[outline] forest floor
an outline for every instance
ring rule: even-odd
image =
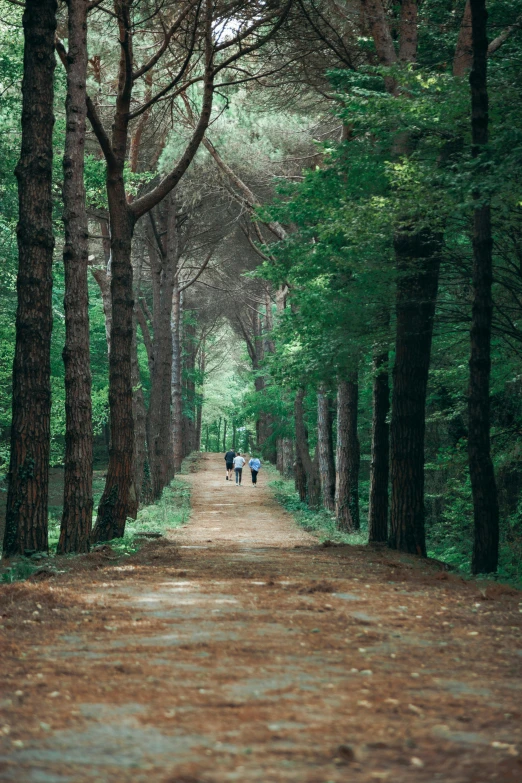
[[[61,574],[0,587],[2,664],[0,675],[0,780],[21,783],[219,783],[224,782],[360,783],[374,781],[429,783],[519,783],[522,779],[522,593],[494,583],[467,581],[440,569],[440,565],[369,547],[322,546],[277,505],[261,471],[259,488],[226,482],[221,455],[205,455],[197,472],[185,478],[193,485],[191,522],[123,560],[114,560],[109,547],[69,561]]]

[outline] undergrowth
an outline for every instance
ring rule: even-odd
[[[127,520],[124,537],[107,542],[118,557],[128,556],[138,551],[146,537],[140,539],[140,534],[147,533],[165,534],[168,530],[178,528],[188,521],[190,514],[190,501],[191,489],[189,484],[176,477],[163,492],[161,498],[154,503],[143,507],[138,512],[136,520]],[[42,552],[38,561],[27,558],[16,559],[0,572],[0,583],[10,583],[27,579],[43,566],[53,570],[58,562],[63,566],[68,560],[72,560],[79,555],[67,555],[58,561],[55,554],[60,532],[60,517],[55,514],[49,514],[49,558]],[[197,455],[190,455],[183,463],[181,474],[188,474],[197,462]]]
[[[293,480],[282,479],[274,467],[269,466],[264,469],[271,480],[268,485],[273,489],[276,500],[293,515],[298,525],[308,532],[317,536],[321,542],[328,540],[337,543],[342,543],[354,545],[367,544],[367,528],[362,528],[358,532],[350,534],[342,532],[337,529],[334,515],[322,508],[313,510],[300,500],[295,488]]]
[[[318,536],[320,541],[330,540],[334,542],[355,545],[363,545],[368,543],[368,531],[363,504],[361,504],[361,530],[351,535],[336,530],[334,515],[323,509],[312,510],[304,503],[300,501],[292,480],[281,479],[280,474],[271,465],[265,469],[270,480],[269,485],[274,492],[276,500],[293,515],[298,525],[307,531]],[[463,529],[462,516],[458,513],[459,509],[454,509],[451,518],[449,510],[438,524],[428,526],[426,530],[428,557],[442,561],[467,578],[471,578],[472,525]],[[518,588],[522,588],[522,535],[519,534],[522,509],[518,511],[519,517],[509,525],[501,525],[500,537],[499,566],[496,574],[477,576],[481,580],[488,579],[510,584]]]

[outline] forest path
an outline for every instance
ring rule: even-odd
[[[437,565],[366,547],[322,547],[275,504],[262,472],[258,489],[224,481],[224,463],[221,455],[207,455],[191,481],[194,513],[187,527],[172,532],[173,541],[152,542],[119,565],[112,562],[110,552],[99,551],[75,560],[75,568],[44,583],[2,586],[0,592],[3,655],[0,676],[0,780],[21,783],[276,783],[335,783],[385,781],[392,783],[521,783],[521,738],[521,594],[498,585],[480,586],[438,570]]]

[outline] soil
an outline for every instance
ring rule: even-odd
[[[520,783],[522,779],[521,592],[494,583],[466,582],[432,562],[402,556],[380,548],[323,545],[299,528],[274,500],[261,471],[258,488],[226,482],[222,455],[206,455],[198,472],[188,477],[194,491],[191,522],[165,539],[147,541],[136,555],[119,561],[108,546],[78,558],[57,560],[61,574],[42,572],[31,581],[0,587],[2,666],[0,677],[0,780],[21,783],[193,783],[250,782],[335,783],[385,781],[392,783]]]

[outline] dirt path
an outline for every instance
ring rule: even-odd
[[[194,513],[188,526],[173,533],[174,542],[152,543],[119,566],[98,551],[76,561],[75,569],[42,583],[5,586],[0,589],[2,664],[0,676],[0,780],[21,783],[190,783],[252,782],[333,783],[388,781],[392,783],[521,783],[521,594],[493,584],[486,589],[410,559],[361,547],[322,547],[275,504],[267,488],[237,487],[224,481],[223,457],[207,456],[199,473],[192,475]]]

